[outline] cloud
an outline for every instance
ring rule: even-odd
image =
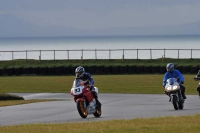
[[[118,8],[111,10],[96,10],[92,11],[86,9],[70,8],[62,10],[58,10],[54,11],[50,10],[40,11],[42,10],[36,11],[29,10],[23,11],[16,11],[11,13],[25,20],[35,24],[44,26],[71,27],[79,29],[85,29],[92,30],[110,27],[141,27],[159,25],[163,26],[185,24],[185,23],[194,22],[200,21],[200,14],[199,16],[200,8],[200,4],[184,4],[180,5],[156,6],[142,6],[135,8]]]
[[[27,23],[26,29],[30,29],[31,32],[35,32],[36,27],[38,33],[41,32],[41,29],[44,29],[44,36],[48,28],[60,32],[56,34],[62,35],[59,33],[72,33],[73,30],[75,35],[77,33],[84,34],[88,33],[97,34],[94,32],[101,32],[102,36],[104,33],[110,34],[120,32],[116,34],[124,33],[125,34],[140,34],[159,33],[163,31],[169,27],[175,27],[171,29],[177,29],[179,34],[183,25],[194,24],[200,22],[200,2],[193,0],[188,1],[186,0],[171,0],[167,1],[157,0],[146,1],[136,0],[128,0],[120,1],[122,0],[108,1],[104,0],[100,1],[87,0],[81,1],[83,0],[56,0],[58,1],[50,0],[21,0],[10,2],[12,1],[2,0],[0,2],[0,15],[5,14],[12,15],[18,23],[17,24],[22,26]],[[10,21],[8,18],[11,17],[4,17],[8,20],[4,20],[4,25]],[[172,31],[175,33],[176,32],[170,29],[168,33]],[[10,30],[12,31],[15,27]],[[6,27],[9,29],[9,26]]]

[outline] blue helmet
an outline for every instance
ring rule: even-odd
[[[174,64],[172,63],[168,63],[166,67],[166,70],[169,72],[173,72],[174,68]]]

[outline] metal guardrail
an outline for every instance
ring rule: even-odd
[[[63,59],[67,60],[74,59],[125,59],[148,59],[167,58],[171,58],[180,59],[184,58],[185,59],[189,59],[200,58],[200,49],[81,49],[77,50],[31,50],[11,51],[0,51],[0,60],[5,60],[26,59],[47,60],[58,60]]]

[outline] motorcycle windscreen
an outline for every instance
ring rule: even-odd
[[[83,81],[79,79],[75,79],[74,84],[73,82],[73,87],[77,87],[81,86],[81,84]]]
[[[175,80],[172,78],[169,79],[169,84],[172,85],[174,84]]]

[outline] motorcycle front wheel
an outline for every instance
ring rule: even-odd
[[[88,115],[88,113],[87,108],[84,108],[84,101],[78,101],[77,104],[77,109],[79,113],[79,114],[82,118],[86,118]]]

